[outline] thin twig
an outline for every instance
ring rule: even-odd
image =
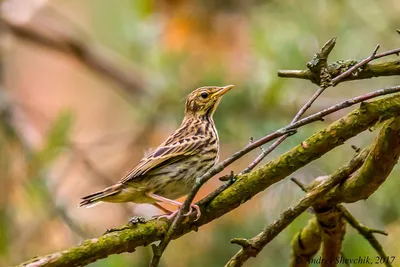
[[[250,172],[253,169],[268,155],[282,143],[286,138],[290,136],[290,134],[285,134],[277,140],[266,149],[265,149],[259,154],[255,160],[253,160],[249,166],[240,173],[243,174]],[[307,110],[323,92],[326,88],[322,87],[320,87],[314,94],[303,106],[295,116],[294,118],[291,122],[291,124],[293,124],[298,121],[298,120]]]
[[[307,186],[295,178],[293,177],[289,179],[291,180],[291,181],[295,183],[298,187],[302,189],[302,191],[306,192],[308,191]]]
[[[384,57],[395,54],[395,55],[399,56],[400,52],[400,48],[396,48],[396,49],[389,50],[375,55],[374,59],[376,59]]]
[[[183,214],[187,213],[189,207],[201,186],[214,176],[224,170],[228,166],[249,152],[258,147],[287,133],[307,124],[320,120],[327,115],[361,102],[380,96],[393,93],[400,91],[400,86],[395,86],[377,90],[351,99],[349,99],[300,120],[293,124],[288,125],[260,139],[249,144],[243,149],[235,153],[230,157],[226,159],[209,170],[201,177],[196,179],[196,183],[189,194],[169,228],[167,233],[164,238],[157,247],[153,256],[150,266],[157,266],[163,252],[168,245],[176,231],[178,230],[184,218]]]
[[[362,60],[358,63],[353,66],[343,73],[336,77],[331,81],[334,87],[336,85],[345,78],[350,75],[359,68],[360,68],[367,64],[371,61],[377,58],[376,55],[377,52],[380,47],[379,43],[375,48],[370,56]]]
[[[383,259],[388,259],[390,259],[389,258],[384,251],[384,250],[382,246],[379,242],[374,235],[374,233],[385,235],[388,236],[387,232],[377,229],[372,229],[361,224],[344,206],[340,204],[341,205],[337,205],[337,207],[342,213],[347,222],[361,234],[370,244],[377,252],[379,256]],[[392,264],[387,260],[386,260],[384,264],[388,267],[392,267]]]
[[[382,57],[393,54],[393,50],[382,53],[377,55],[376,53],[380,46],[379,47],[379,43],[375,48],[370,56],[361,61],[357,64],[350,68],[345,72],[328,82],[324,82],[322,76],[320,79],[322,84],[327,84],[327,87],[321,86],[314,94],[302,107],[298,112],[293,119],[291,123],[292,124],[299,120],[302,115],[307,111],[316,100],[328,87],[332,85],[336,85],[356,70],[364,66],[369,62],[379,57]],[[247,173],[251,171],[257,165],[289,136],[288,134],[281,137],[261,153],[257,157],[246,169],[241,172],[241,174]],[[335,43],[331,43],[331,48],[328,50],[324,49],[331,41],[337,39],[332,39],[320,50],[330,53]],[[322,65],[322,68],[326,68],[326,59],[329,54],[323,54],[325,65]]]

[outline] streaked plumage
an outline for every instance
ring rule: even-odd
[[[212,117],[223,95],[234,86],[230,85],[223,87],[208,86],[196,89],[188,96],[186,102],[185,115],[181,125],[171,136],[152,152],[141,160],[138,165],[116,184],[94,194],[82,198],[81,206],[91,205],[99,201],[119,203],[123,202],[150,203],[170,214],[168,218],[175,214],[159,205],[157,202],[165,202],[181,207],[181,203],[172,200],[188,194],[195,183],[195,179],[200,177],[218,161],[219,147],[218,134]],[[198,206],[193,206],[199,213]]]

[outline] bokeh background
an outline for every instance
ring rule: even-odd
[[[70,38],[83,40],[131,71],[133,77],[140,79],[140,90],[129,90],[87,68],[73,58],[15,38],[1,31],[0,40],[0,100],[2,112],[0,132],[0,267],[16,264],[32,257],[65,249],[87,238],[99,236],[108,228],[124,224],[132,215],[152,216],[160,212],[150,205],[127,205],[105,204],[89,209],[77,208],[79,198],[114,183],[141,159],[148,149],[156,146],[178,127],[183,116],[184,99],[189,92],[200,86],[235,84],[235,88],[225,96],[215,115],[221,141],[221,159],[227,157],[247,144],[252,137],[258,138],[290,122],[297,111],[317,88],[308,81],[277,78],[277,69],[304,69],[305,65],[325,42],[333,36],[339,37],[329,60],[358,59],[368,56],[377,44],[381,44],[381,51],[400,47],[400,37],[394,30],[400,27],[400,0],[311,1],[209,0],[88,0],[84,1],[46,0],[8,0],[1,3],[1,15],[15,22],[34,27],[56,38]],[[282,211],[303,195],[299,188],[287,179],[268,189],[234,211],[202,228],[199,232],[189,234],[170,244],[162,260],[162,266],[222,266],[240,247],[229,243],[233,237],[252,237],[277,218]],[[389,231],[389,237],[378,237],[389,256],[397,256],[394,266],[400,266],[400,206],[397,195],[400,188],[399,169],[395,168],[387,181],[368,200],[346,206],[361,222],[371,227]],[[376,135],[376,131],[362,134],[292,175],[307,184],[320,175],[329,174],[353,156],[352,144],[364,148]],[[304,213],[257,256],[249,261],[246,266],[287,266],[290,258],[290,242],[295,233],[305,226],[312,214]],[[317,111],[350,97],[400,82],[397,76],[345,83],[326,91],[308,112]],[[147,266],[151,256],[151,249],[145,246],[132,254],[116,255],[94,263],[89,266]],[[375,259],[376,253],[362,236],[348,226],[342,251],[349,258],[368,256]],[[268,161],[298,144],[313,133],[347,113],[349,109],[327,117],[325,121],[309,125],[287,140],[264,161]],[[254,151],[226,169],[240,173],[260,151]],[[203,187],[197,199],[201,198],[221,184],[215,177]]]

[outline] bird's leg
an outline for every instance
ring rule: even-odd
[[[153,218],[157,218],[157,220],[162,219],[160,218],[165,218],[169,220],[175,217],[176,215],[179,211],[179,208],[178,210],[171,212],[173,213],[167,214],[157,215],[153,216]]]
[[[183,206],[181,205],[183,204],[177,201],[166,198],[152,193],[147,193],[146,195],[151,198],[160,202],[163,202],[168,203],[175,206],[179,207]]]
[[[180,208],[183,204],[177,201],[166,198],[152,193],[147,193],[147,195],[155,200],[162,202],[168,203],[172,205],[176,206]],[[193,211],[193,209],[197,211],[196,221],[198,220],[201,214],[201,212],[199,206],[196,204],[191,204],[189,212],[184,215],[185,216],[186,216],[190,215]],[[178,210],[171,213],[172,212],[168,210],[170,214],[168,215],[162,215],[159,217],[158,218],[169,216],[174,217],[178,211]],[[166,210],[163,206],[162,210],[164,211]],[[156,203],[158,206],[155,207],[161,206],[160,205]]]
[[[156,207],[166,213],[169,214],[173,213],[174,212],[170,210],[157,203],[153,203],[152,205]]]

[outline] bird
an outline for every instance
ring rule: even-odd
[[[225,86],[204,86],[196,89],[189,94],[186,99],[184,117],[179,128],[160,145],[150,153],[142,158],[137,165],[126,174],[119,182],[100,191],[81,198],[80,207],[90,207],[102,202],[120,203],[129,202],[140,204],[146,203],[151,204],[166,213],[154,217],[171,219],[175,216],[183,204],[175,200],[188,194],[194,185],[197,178],[199,178],[217,163],[219,158],[219,136],[213,118],[214,113],[222,98],[235,85]],[[201,211],[197,204],[191,204],[189,212],[185,216],[196,211],[196,220],[200,217]],[[164,207],[159,203],[168,203],[179,208],[174,212]]]

